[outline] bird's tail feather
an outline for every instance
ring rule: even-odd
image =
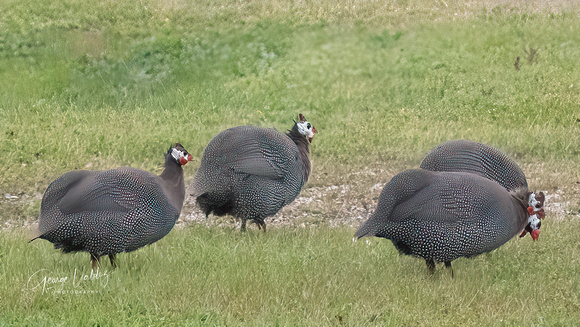
[[[40,231],[39,227],[38,225],[29,230],[28,235],[29,240],[28,243],[29,243],[43,236],[44,234],[44,233]]]
[[[366,221],[362,224],[356,232],[354,236],[355,237],[359,239],[363,237],[370,237],[375,236],[375,225],[373,222],[373,216]]]

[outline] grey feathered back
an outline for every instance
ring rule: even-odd
[[[455,172],[435,172],[419,169],[411,169],[396,175],[384,188],[380,196],[377,208],[370,218],[357,230],[355,237],[372,236],[384,237],[391,240],[397,249],[403,253],[421,257],[428,261],[449,262],[459,257],[469,257],[493,250],[506,242],[521,231],[527,223],[527,216],[525,206],[529,192],[511,193],[497,183],[486,178],[471,173]]]
[[[453,140],[441,144],[436,147],[425,157],[421,163],[420,168],[433,171],[444,171],[467,172],[476,174],[498,182],[508,190],[513,190],[523,187],[527,188],[528,186],[525,175],[518,165],[504,153],[498,149],[484,144],[467,140]]]
[[[181,166],[171,154],[171,148],[166,157],[165,169],[160,177],[145,171],[127,167],[104,171],[72,171],[64,174],[51,183],[43,196],[39,221],[39,237],[48,240],[64,252],[87,251],[96,259],[100,256],[132,251],[161,239],[171,230],[180,214],[185,192],[184,188],[183,173]],[[190,159],[192,158],[180,144],[174,146]]]
[[[308,140],[305,136],[298,133],[296,124],[288,134],[283,134],[274,129],[251,126],[239,126],[223,131],[213,138],[204,151],[200,167],[196,174],[192,183],[193,195],[201,209],[208,215],[212,212],[217,215],[231,214],[242,220],[242,229],[245,228],[245,221],[249,219],[257,222],[260,226],[265,228],[264,219],[277,213],[281,208],[290,203],[297,197],[309,177],[311,169]],[[313,133],[317,131],[312,127]]]

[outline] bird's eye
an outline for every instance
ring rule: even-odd
[[[309,129],[311,128],[311,124],[309,122],[307,125],[308,130]]]

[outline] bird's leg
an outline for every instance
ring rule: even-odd
[[[445,267],[451,270],[451,276],[453,279],[454,275],[453,269],[451,265],[451,261],[445,261]]]
[[[426,263],[428,268],[429,273],[432,274],[434,273],[435,265],[434,260],[430,258],[431,259],[426,259]]]
[[[92,270],[95,270],[95,267],[99,266],[100,268],[100,264],[99,257],[94,254],[91,253],[91,262]]]
[[[109,257],[112,268],[113,269],[117,268],[116,255],[117,254],[109,254]]]
[[[242,218],[241,228],[241,232],[245,232],[246,230],[246,220]]]
[[[259,222],[259,225],[265,234],[266,231],[266,226],[264,221],[260,221],[262,222]]]

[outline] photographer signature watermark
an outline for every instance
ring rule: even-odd
[[[79,271],[75,268],[74,272],[70,276],[58,275],[47,269],[42,269],[37,271],[31,275],[27,282],[26,289],[30,291],[35,290],[41,290],[43,294],[50,292],[57,294],[93,294],[104,288],[109,284],[110,272],[106,270],[102,271],[98,268],[92,271],[88,274]],[[92,289],[87,289],[88,286],[92,286]]]

